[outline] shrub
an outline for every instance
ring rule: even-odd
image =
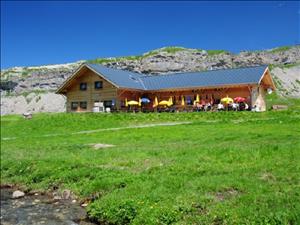
[[[281,47],[275,48],[270,51],[272,53],[278,53],[284,51],[286,51],[292,48],[291,46],[283,46]]]
[[[229,53],[227,51],[223,50],[207,50],[208,55],[211,56],[225,53]]]
[[[121,201],[114,202],[108,206],[99,201],[96,201],[89,206],[88,212],[91,218],[101,223],[117,224],[118,225],[130,224],[136,216],[137,212],[134,202],[130,200],[126,200],[128,201],[119,202]]]

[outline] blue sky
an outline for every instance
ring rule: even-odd
[[[91,59],[99,57],[138,55],[150,50],[166,46],[179,46],[204,49],[223,49],[235,52],[243,50],[258,50],[300,43],[300,23],[299,19],[300,13],[299,2],[295,1],[287,2],[273,1],[261,2],[257,1],[249,2],[219,2],[215,1],[209,2],[170,2],[145,2],[106,2],[88,1],[65,2],[35,1],[29,2],[1,1],[1,68],[6,68],[14,66],[24,66],[63,63],[71,62],[83,59]]]

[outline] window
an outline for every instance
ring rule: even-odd
[[[109,101],[104,101],[104,107],[107,108],[107,107],[110,108],[113,106],[113,101],[111,100],[107,100]]]
[[[77,110],[78,106],[78,102],[71,102],[71,110]]]
[[[80,108],[83,109],[87,109],[87,102],[85,100],[84,102],[80,102]]]
[[[103,82],[101,81],[95,81],[94,85],[95,87],[95,89],[102,89],[103,87]]]
[[[80,83],[80,90],[87,90],[87,83]]]

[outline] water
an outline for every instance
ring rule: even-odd
[[[22,198],[16,199],[12,199],[12,194],[15,190],[11,188],[1,188],[1,225],[30,225],[34,224],[53,225],[91,225],[95,224],[88,221],[87,216],[85,209],[78,205],[78,203],[74,203],[70,200],[54,200],[50,196],[44,195],[38,194],[40,195],[26,195]]]

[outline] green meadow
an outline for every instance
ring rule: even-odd
[[[258,113],[248,112],[151,113],[89,114],[35,114],[31,120],[25,120],[18,115],[1,116],[1,183],[21,185],[28,190],[57,190],[71,189],[81,200],[89,203],[87,209],[90,217],[101,224],[300,224],[300,114],[299,108],[284,111]],[[186,122],[172,126],[161,126],[129,128],[138,125],[167,123]],[[96,149],[92,146],[97,143],[114,145],[113,147]],[[108,128],[125,128],[123,129],[106,129]]]

